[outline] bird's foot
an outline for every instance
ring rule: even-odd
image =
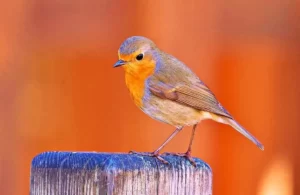
[[[188,151],[185,153],[163,153],[166,155],[173,155],[177,156],[184,157],[195,167],[196,167],[196,163],[193,159],[191,155],[191,153],[192,152]]]
[[[132,151],[128,152],[131,154],[135,154],[145,156],[155,157],[156,158],[165,164],[169,164],[168,161],[167,161],[161,157],[161,155],[157,152],[156,151],[152,152],[141,152]]]

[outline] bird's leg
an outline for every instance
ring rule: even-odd
[[[188,159],[194,167],[195,165],[196,167],[196,164],[191,155],[191,150],[194,137],[196,128],[197,126],[197,124],[196,124],[193,126],[192,133],[190,140],[188,149],[186,153],[164,153],[167,155],[174,155],[184,157]]]
[[[168,164],[168,162],[160,156],[159,151],[160,153],[160,149],[161,151],[165,146],[175,135],[181,131],[183,127],[179,127],[166,139],[168,140],[165,140],[161,146],[153,152],[142,152],[130,151],[129,153],[141,155],[146,156],[156,157],[157,159],[166,164]]]

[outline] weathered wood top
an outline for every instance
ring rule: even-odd
[[[169,155],[163,157],[171,164],[167,165],[162,163],[153,157],[141,156],[133,154],[112,153],[74,152],[46,152],[35,157],[32,162],[31,173],[31,180],[30,195],[84,195],[115,194],[136,194],[140,195],[147,194],[151,195],[156,194],[194,194],[207,195],[212,194],[212,173],[211,169],[206,163],[199,159],[195,158],[197,166],[193,166],[185,158]]]

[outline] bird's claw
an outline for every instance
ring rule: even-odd
[[[173,155],[177,156],[184,157],[195,167],[196,167],[196,163],[193,159],[191,155],[191,152],[187,151],[186,153],[168,153],[170,152],[166,153],[162,153],[165,155]]]
[[[129,151],[130,154],[135,154],[145,156],[155,157],[156,158],[165,164],[169,164],[168,161],[167,161],[161,157],[159,153],[157,152],[143,152]]]

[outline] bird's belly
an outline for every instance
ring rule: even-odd
[[[196,124],[202,120],[203,119],[203,113],[200,111],[172,101],[166,99],[162,99],[155,96],[150,97],[152,98],[147,98],[147,100],[143,102],[143,106],[142,110],[151,117],[155,119],[171,125],[179,127],[180,126],[187,126]]]

